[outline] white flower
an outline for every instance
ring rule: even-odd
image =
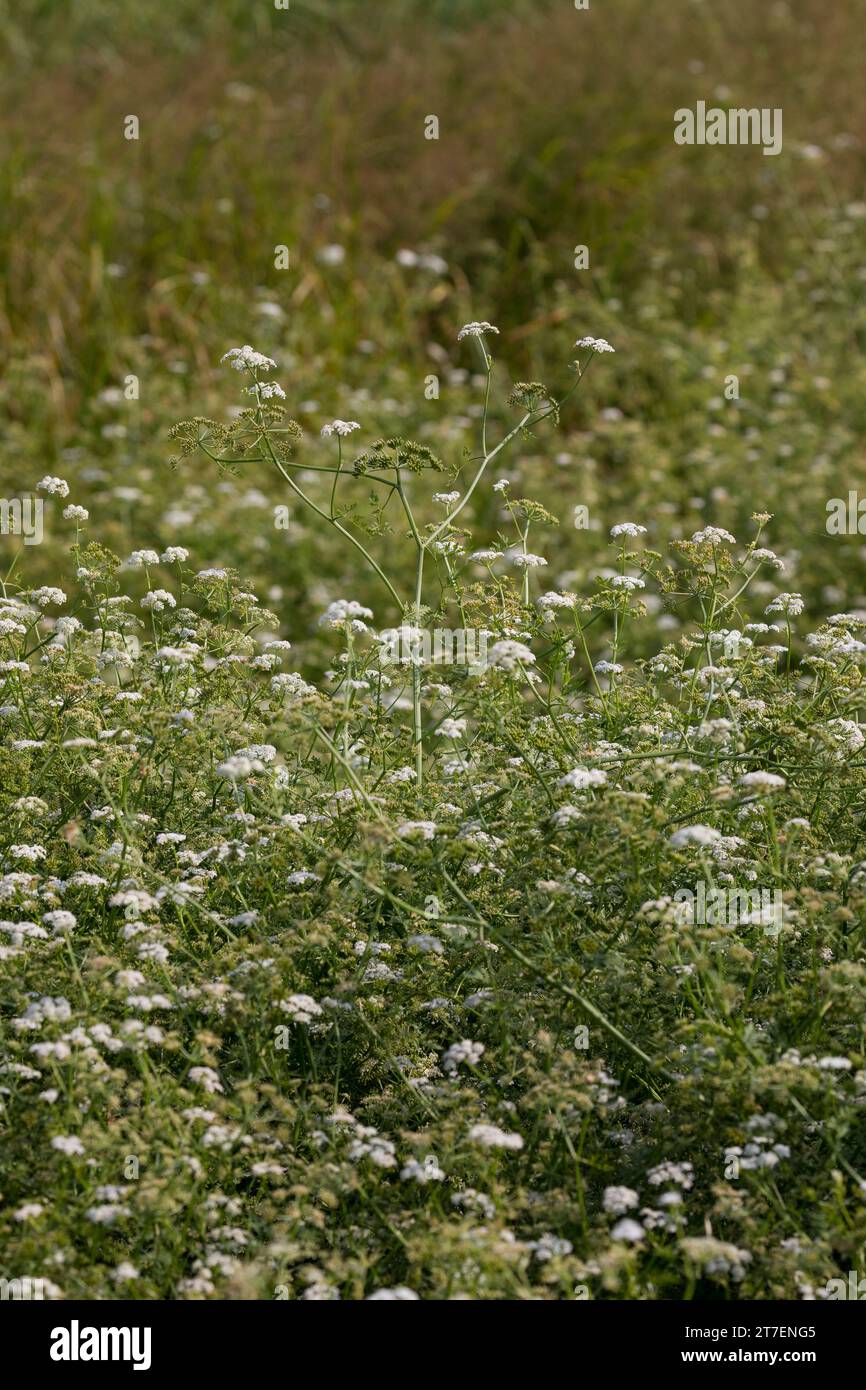
[[[67,1021],[72,1017],[70,1002],[63,996],[52,997],[46,995],[28,1005],[23,1016],[12,1019],[12,1024],[16,1031],[41,1028],[42,1024],[47,1021]]]
[[[543,610],[551,610],[559,608],[570,609],[576,605],[577,595],[567,592],[551,591],[538,598],[537,605]]]
[[[780,570],[785,568],[785,562],[777,556],[775,552],[767,548],[757,548],[750,552],[750,557],[759,563],[766,563],[772,565],[772,567]]]
[[[236,756],[247,758],[254,760],[259,760],[264,763],[270,763],[274,761],[276,757],[277,751],[275,746],[270,744],[255,744],[237,750]]]
[[[582,767],[576,767],[556,781],[558,787],[571,787],[581,791],[589,788],[605,786],[607,782],[607,775],[602,769],[590,769]]]
[[[781,593],[764,610],[766,615],[781,614],[789,616],[798,616],[804,611],[804,601],[801,595],[797,593]]]
[[[546,566],[548,562],[546,558],[531,553],[513,552],[509,557],[510,561],[515,567],[522,568],[533,568]]]
[[[248,370],[252,371],[257,369],[268,370],[277,366],[275,361],[256,351],[249,344],[239,348],[233,348],[226,352],[220,360],[222,362],[228,361],[233,369],[240,371]]]
[[[85,1218],[96,1224],[111,1225],[120,1218],[130,1214],[130,1209],[126,1206],[111,1204],[105,1204],[89,1208],[85,1212]]]
[[[458,739],[465,733],[467,722],[465,718],[454,719],[452,718],[446,718],[440,724],[436,732],[437,736],[453,739]]]
[[[331,266],[336,266],[341,264],[345,261],[346,253],[345,249],[341,244],[333,243],[321,247],[317,252],[317,259],[323,264]]]
[[[46,859],[46,851],[41,845],[13,844],[9,846],[8,853],[11,858],[34,862]]]
[[[149,549],[143,549],[131,553],[126,562],[126,568],[138,568],[150,565],[157,565],[159,562],[159,555],[155,550]]]
[[[609,1186],[604,1189],[603,1198],[603,1207],[606,1212],[615,1216],[622,1216],[628,1211],[638,1206],[640,1198],[638,1193],[632,1189],[624,1186]]]
[[[397,263],[406,268],[420,267],[438,274],[445,274],[448,270],[448,263],[440,256],[428,253],[418,253],[406,248],[400,248],[396,254],[395,259]]]
[[[85,1150],[83,1142],[76,1136],[65,1136],[59,1135],[53,1137],[51,1141],[52,1148],[69,1156],[80,1155],[84,1154]]]
[[[610,533],[611,538],[616,539],[622,536],[636,537],[647,533],[647,529],[645,526],[631,522],[625,522],[617,524],[611,528]]]
[[[31,598],[42,608],[46,607],[50,604],[61,605],[67,601],[67,597],[63,590],[49,586],[44,586],[31,592]]]
[[[51,927],[54,935],[61,935],[71,931],[76,927],[77,921],[74,913],[61,909],[57,909],[44,914],[42,920],[45,924]]]
[[[330,423],[323,426],[320,432],[322,437],[327,438],[335,434],[341,437],[345,437],[355,430],[360,429],[361,425],[355,421],[344,421],[339,419],[335,419]]]
[[[56,476],[46,475],[36,484],[36,491],[44,491],[53,495],[58,495],[63,498],[69,495],[69,486],[66,481]]]
[[[182,563],[186,561],[189,557],[189,552],[186,548],[179,546],[171,546],[166,549],[159,558],[163,564]]]
[[[613,1228],[611,1232],[611,1239],[636,1243],[645,1238],[645,1232],[642,1226],[634,1220],[629,1218],[622,1218]]]
[[[649,1170],[647,1174],[647,1180],[651,1185],[658,1186],[674,1184],[688,1191],[693,1186],[694,1174],[693,1165],[689,1162],[682,1162],[664,1161]]]
[[[742,775],[739,779],[739,785],[749,791],[753,791],[759,795],[766,794],[784,789],[787,784],[785,778],[767,771],[757,770]]]
[[[437,829],[436,822],[422,820],[420,821],[407,821],[397,827],[397,833],[400,838],[421,838],[424,842],[434,839]]]
[[[144,609],[162,613],[166,607],[172,609],[176,607],[176,601],[171,593],[163,589],[155,589],[147,593],[140,601],[140,606]]]
[[[472,1126],[469,1131],[468,1137],[470,1141],[476,1143],[485,1148],[500,1148],[508,1150],[521,1150],[524,1146],[524,1141],[521,1135],[515,1132],[506,1132],[494,1124],[481,1123]]]
[[[270,688],[275,694],[286,695],[297,698],[309,696],[316,694],[315,688],[304,681],[298,673],[283,673],[273,677],[270,683]]]
[[[243,781],[255,772],[264,770],[262,764],[256,765],[256,761],[242,755],[234,755],[216,766],[217,775],[231,781]]]
[[[446,1073],[455,1075],[461,1063],[470,1066],[476,1065],[486,1050],[483,1044],[464,1039],[463,1041],[452,1044],[443,1055],[442,1062],[443,1069]]]
[[[481,337],[486,333],[493,333],[498,334],[499,330],[487,321],[473,321],[464,325],[460,330],[457,336],[459,341],[467,337]]]
[[[714,546],[724,542],[736,545],[736,538],[724,529],[716,527],[708,527],[694,533],[691,538],[692,543],[699,544],[708,543]]]
[[[154,911],[159,905],[158,900],[145,890],[141,889],[126,889],[113,894],[109,900],[109,905],[113,907],[121,907],[130,910],[130,915],[137,916],[150,911]],[[75,883],[75,878],[71,881]]]
[[[421,933],[422,934],[412,934],[406,938],[407,946],[418,950],[422,952],[431,953],[440,955],[444,954],[444,947],[441,941],[433,935]]]
[[[64,640],[76,632],[82,629],[82,624],[77,618],[70,616],[62,616],[56,620],[54,632],[53,645],[63,645]]]
[[[369,1295],[365,1301],[419,1301],[419,1295],[404,1285],[391,1288],[380,1289]]]
[[[416,772],[414,768],[409,766],[404,766],[388,774],[385,781],[390,784],[401,784],[415,781],[416,777]]]
[[[591,336],[585,336],[574,343],[575,348],[590,348],[593,352],[600,353],[614,353],[615,349],[611,346],[607,340],[603,338],[595,338]]]
[[[45,1209],[44,1205],[37,1202],[22,1205],[22,1206],[13,1212],[13,1219],[17,1222],[22,1223],[39,1217]]]
[[[353,620],[373,619],[373,611],[354,600],[340,600],[331,602],[324,613],[319,619],[319,625],[338,628]]]
[[[520,663],[531,664],[535,663],[535,657],[529,648],[524,644],[518,641],[506,639],[497,642],[490,648],[487,654],[487,666],[500,668],[507,671],[511,671]]]
[[[612,587],[624,589],[630,592],[645,588],[645,581],[641,578],[622,575],[615,575],[611,581]]]
[[[358,1137],[349,1147],[348,1156],[351,1161],[356,1162],[367,1156],[375,1166],[385,1169],[396,1167],[395,1146],[393,1142],[378,1135],[373,1127],[358,1125],[356,1132]]]
[[[694,844],[701,846],[705,846],[716,843],[722,839],[720,832],[713,828],[703,824],[697,824],[690,826],[682,827],[673,833],[668,841],[673,848],[683,848],[689,845]]]
[[[313,1019],[323,1013],[322,1007],[310,996],[306,994],[292,994],[287,998],[279,1001],[279,1006],[282,1011],[288,1013],[294,1022],[305,1025],[311,1023]]]
[[[71,504],[64,508],[62,514],[63,518],[68,520],[85,521],[89,519],[89,511],[85,508],[81,506]]]
[[[134,989],[142,986],[145,982],[145,977],[142,971],[126,969],[115,972],[113,979],[114,984],[121,988],[130,989]]]
[[[199,1084],[207,1093],[222,1093],[224,1089],[217,1073],[214,1069],[204,1066],[191,1067],[189,1074],[189,1080],[195,1084]]]

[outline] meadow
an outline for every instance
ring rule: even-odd
[[[0,0],[0,501],[0,799],[0,1281],[36,1280],[51,1299],[832,1300],[863,1265],[866,1239],[866,778],[864,774],[866,307],[862,4],[624,0],[579,10],[564,0],[408,0],[371,7],[352,0],[201,4],[80,0],[60,25],[48,0]],[[680,146],[673,112],[699,102],[783,110],[783,149]]]

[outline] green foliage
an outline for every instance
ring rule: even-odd
[[[865,417],[862,153],[826,115],[826,89],[858,130],[865,34],[854,5],[728,6],[723,26],[688,1],[598,7],[469,0],[398,4],[293,2],[290,25],[271,6],[136,3],[79,0],[58,25],[53,4],[0,1],[0,45],[9,59],[0,168],[0,493],[44,501],[44,541],[0,536],[0,910],[3,1271],[68,1298],[359,1298],[408,1289],[424,1299],[794,1299],[817,1296],[866,1256],[864,530],[827,531],[827,503],[857,485]],[[785,102],[785,153],[677,151],[670,113],[735,74],[738,101]],[[215,362],[239,334],[273,358],[297,423],[250,372],[240,406]],[[456,340],[462,322],[490,317],[511,396]],[[606,334],[617,353],[565,371],[575,337]],[[423,637],[447,632],[475,643],[430,656]],[[423,118],[439,102],[443,136],[422,147]],[[141,114],[141,142],[121,139],[124,111]],[[807,50],[816,81],[790,86]],[[572,269],[576,240],[590,246],[589,270]]]
[[[613,528],[611,556],[593,591],[572,584],[537,593],[529,528],[556,520],[533,499],[505,500],[517,543],[472,553],[452,494],[445,519],[424,538],[409,527],[429,601],[414,605],[415,621],[484,633],[486,650],[439,665],[405,626],[410,655],[388,655],[389,634],[358,599],[333,599],[298,650],[274,634],[279,622],[232,565],[189,569],[187,547],[135,551],[123,564],[100,542],[73,546],[76,618],[47,616],[68,601],[60,588],[6,585],[0,611],[6,741],[0,762],[4,993],[2,1057],[7,1125],[2,1232],[10,1266],[67,1298],[355,1298],[407,1288],[423,1298],[803,1298],[858,1265],[866,1238],[861,1113],[866,1074],[862,997],[866,880],[862,866],[864,614],[839,610],[810,632],[798,631],[803,599],[766,582],[782,561],[764,544],[765,512],[745,547],[718,525],[673,543],[681,565],[669,568],[632,521]],[[229,428],[193,419],[174,433],[189,444],[249,439],[267,453],[277,420],[252,369],[258,403]],[[369,557],[342,523],[336,488],[352,478],[331,467],[310,502],[337,544]],[[395,466],[429,451],[392,437],[367,451]],[[485,405],[477,486],[511,435],[495,445]],[[678,631],[660,642],[658,588]],[[312,487],[318,465],[281,467]],[[407,520],[424,499],[400,493]]]

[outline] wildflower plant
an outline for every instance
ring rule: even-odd
[[[552,564],[557,518],[491,465],[567,402],[520,385],[517,420],[494,431],[488,325],[468,324],[485,369],[479,445],[460,470],[431,447],[394,434],[355,447],[356,420],[325,425],[326,462],[307,461],[265,356],[247,347],[227,355],[252,395],[229,425],[197,418],[175,428],[181,460],[201,452],[229,474],[271,468],[309,510],[318,546],[331,534],[363,560],[396,627],[383,626],[372,601],[323,595],[306,628],[231,563],[201,563],[194,544],[139,544],[123,557],[88,536],[65,479],[51,493],[67,503],[71,563],[56,584],[7,575],[0,600],[3,832],[0,838],[0,960],[5,976],[0,1072],[8,1137],[1,1234],[22,1277],[43,1278],[52,1298],[488,1298],[827,1297],[866,1240],[862,966],[865,617],[854,604],[813,623],[784,556],[768,548],[774,518],[756,512],[747,542],[711,523],[654,550],[654,518],[617,520],[596,542],[596,568],[569,577]],[[434,666],[423,630],[452,614],[485,637],[484,660]],[[400,531],[411,563],[379,562],[379,541]],[[348,501],[354,487],[374,490],[367,513]]]
[[[277,362],[247,345],[227,351],[222,360],[251,380],[244,390],[255,402],[239,411],[233,424],[224,426],[198,416],[175,425],[171,437],[181,441],[181,451],[172,461],[176,464],[199,448],[222,470],[261,462],[273,465],[302,504],[331,526],[360,553],[400,610],[401,622],[422,629],[432,611],[424,601],[425,564],[431,563],[445,570],[443,593],[460,601],[450,557],[459,552],[462,536],[454,524],[481,485],[491,464],[519,437],[528,437],[535,426],[548,419],[558,422],[561,410],[597,352],[614,352],[606,341],[588,337],[574,344],[584,352],[585,363],[575,362],[575,383],[558,401],[542,383],[516,383],[507,399],[522,412],[519,420],[494,443],[487,437],[494,363],[486,338],[500,331],[488,322],[470,322],[459,331],[458,340],[474,339],[481,357],[485,381],[479,448],[466,459],[473,473],[463,496],[456,495],[442,522],[419,526],[407,480],[427,472],[442,473],[446,467],[427,446],[399,437],[378,438],[352,460],[351,475],[384,490],[383,501],[373,501],[371,532],[383,531],[387,506],[393,502],[401,511],[414,552],[414,587],[412,596],[402,595],[356,532],[365,526],[352,503],[345,507],[337,491],[346,474],[342,442],[361,426],[357,422],[336,420],[322,428],[322,436],[336,439],[336,463],[312,465],[295,457],[301,429],[274,400],[285,400],[284,388],[266,378]],[[523,517],[518,527],[521,549],[514,561],[523,568],[523,602],[529,604],[529,569],[547,562],[527,551],[531,522],[557,523],[539,502],[506,503],[511,517]],[[424,745],[420,668],[416,664],[412,674],[413,748],[417,787],[423,787]],[[301,471],[332,475],[326,503],[315,499],[299,485],[297,474]]]
[[[101,4],[1,7],[0,37],[15,55],[4,83],[0,467],[0,1295],[75,1301],[304,1300],[711,1301],[797,1302],[863,1298],[866,1287],[866,604],[862,443],[866,389],[862,161],[856,128],[863,8],[730,3],[714,26],[704,4],[608,5],[599,24],[581,6],[446,0],[410,8],[371,4],[194,6],[115,5],[108,62]],[[737,48],[738,93],[776,92],[786,114],[784,155],[677,145],[663,107],[712,97]],[[274,119],[284,92],[300,112],[323,110],[326,119]],[[805,35],[814,81],[798,81]],[[662,84],[646,63],[670,55]]]

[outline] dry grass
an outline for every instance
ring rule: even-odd
[[[725,275],[751,205],[760,200],[771,208],[765,251],[770,270],[782,270],[785,238],[799,205],[830,196],[858,196],[863,182],[863,149],[835,149],[828,165],[788,156],[798,142],[825,145],[863,125],[863,35],[854,3],[827,8],[806,0],[792,13],[784,6],[757,7],[745,0],[717,8],[681,0],[674,4],[625,3],[578,13],[564,4],[511,12],[457,30],[430,16],[402,25],[396,8],[374,33],[347,5],[341,29],[314,24],[315,7],[300,7],[308,27],[305,43],[276,42],[266,50],[238,51],[237,32],[190,21],[185,52],[165,52],[161,41],[94,46],[13,74],[4,103],[5,153],[0,170],[0,247],[5,283],[0,306],[0,346],[46,353],[63,376],[97,367],[119,331],[186,334],[191,323],[173,321],[161,289],[172,276],[198,265],[241,292],[272,278],[272,246],[283,240],[297,249],[302,278],[314,242],[334,239],[391,253],[397,246],[436,241],[475,284],[495,259],[497,292],[511,303],[535,304],[550,275],[570,273],[571,246],[580,240],[594,247],[593,289],[625,291],[660,243],[715,278]],[[722,83],[730,89],[730,102],[784,107],[786,152],[781,161],[764,159],[756,148],[684,158],[671,139],[673,110],[712,93]],[[130,111],[142,119],[138,144],[122,139],[122,119]],[[439,142],[423,140],[423,118],[433,112],[442,122]],[[123,282],[106,282],[105,264],[115,260],[128,269]],[[326,214],[314,202],[323,193],[332,201]]]

